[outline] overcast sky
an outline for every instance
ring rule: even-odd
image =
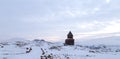
[[[19,37],[29,39],[37,39],[35,38],[41,39],[45,39],[51,41],[63,41],[63,39],[66,39],[66,34],[70,31],[72,31],[76,38],[78,39],[78,38],[88,34],[93,34],[95,35],[103,33],[120,33],[120,0],[0,0],[0,40],[10,39],[12,38]]]

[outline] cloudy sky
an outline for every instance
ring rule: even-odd
[[[74,34],[76,39],[78,39],[81,37],[83,37],[91,35],[99,35],[104,34],[115,33],[119,34],[120,32],[120,1],[118,0],[0,0],[0,40],[10,39],[12,38],[19,37],[23,38],[30,39],[30,40],[38,38],[39,39],[45,39],[51,41],[62,41],[66,38],[66,34],[70,31],[72,31]]]

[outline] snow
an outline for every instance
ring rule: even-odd
[[[78,41],[77,44],[92,45],[98,45],[102,44],[107,45],[120,45],[120,36],[114,36],[110,37],[106,37],[93,39],[86,40],[79,43]]]
[[[34,40],[32,41],[20,39],[15,39],[12,41],[2,42],[0,44],[0,59],[45,59],[46,56],[47,58],[48,59],[120,59],[120,44],[119,37],[107,37],[105,38],[101,38],[88,41],[80,42],[76,42],[76,43],[73,47],[72,45],[70,46],[63,46],[65,45],[61,42],[53,42],[55,43],[45,41],[43,40]],[[26,52],[26,51],[31,51],[27,53]],[[31,48],[32,48],[32,50],[28,50]]]

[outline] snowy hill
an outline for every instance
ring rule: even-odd
[[[120,45],[120,36],[112,36],[110,37],[106,37],[93,39],[85,40],[87,41],[80,42],[80,44],[91,45],[98,45],[102,44],[107,45]]]
[[[16,38],[9,41],[3,42],[0,43],[0,59],[120,59],[120,42],[119,44],[120,40],[119,39],[120,37],[114,36],[115,37],[111,37],[99,38],[95,39],[82,42],[75,42],[77,43],[73,46],[64,46],[64,44],[60,42],[55,43],[51,42],[48,42],[44,40],[34,39],[36,40],[31,41],[23,39],[19,38],[21,39]]]

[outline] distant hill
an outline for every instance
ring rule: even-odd
[[[78,44],[93,45],[97,45],[101,44],[110,45],[120,45],[120,36],[112,36],[108,37],[105,37],[93,39],[91,39],[77,43]]]

